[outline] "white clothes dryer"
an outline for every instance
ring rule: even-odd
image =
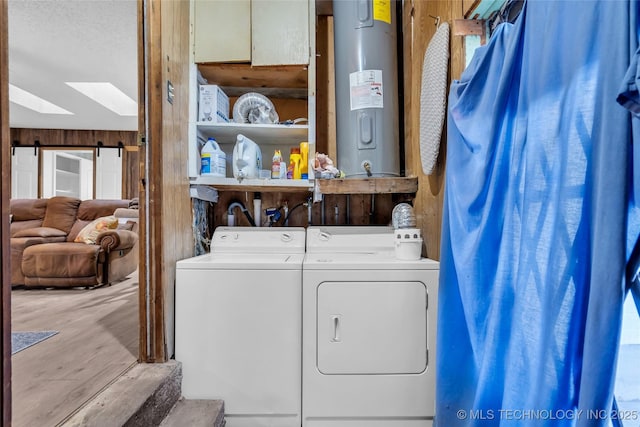
[[[395,259],[393,228],[384,227],[308,227],[307,232],[307,250],[303,267],[303,380],[302,425],[307,427],[424,427],[433,425],[435,409],[435,360],[437,297],[439,262],[424,258],[412,262]]]
[[[212,240],[211,253],[194,258],[178,261],[176,267],[176,360],[182,363],[182,395],[189,399],[222,399],[225,403],[225,417],[228,427],[260,427],[264,426],[297,427],[301,426],[301,269],[305,247],[305,228],[236,228],[220,227],[215,230]]]

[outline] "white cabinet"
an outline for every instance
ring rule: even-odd
[[[251,62],[254,66],[277,65],[294,65],[309,64],[309,36],[309,0],[194,0],[194,55],[196,63],[215,62]]]
[[[194,54],[190,74],[189,176],[192,184],[205,184],[221,189],[236,189],[245,190],[250,187],[278,190],[297,189],[308,191],[313,187],[312,168],[308,168],[310,180],[245,179],[240,182],[232,176],[232,154],[237,135],[242,134],[253,140],[260,146],[262,154],[262,169],[270,171],[274,150],[281,150],[284,161],[288,163],[291,148],[298,147],[301,142],[308,142],[310,164],[315,156],[315,4],[314,0],[288,0],[266,1],[256,0],[251,2],[253,46],[252,63],[236,63],[229,57],[223,62],[204,60],[200,53],[198,29],[199,22],[211,22],[198,14],[204,5],[209,14],[217,7],[236,2],[196,0],[194,4],[194,29],[192,35]],[[231,117],[234,104],[241,95],[250,92],[256,92],[266,96],[273,103],[278,114],[280,123],[274,124],[222,123],[198,122],[198,83],[218,84],[229,97]],[[227,177],[200,176],[200,149],[208,137],[214,137],[227,157]],[[307,119],[294,124],[289,122],[301,118]],[[228,11],[221,12],[221,16],[227,16]]]
[[[307,64],[309,60],[309,2],[305,0],[276,0],[270,1],[254,0],[251,5],[252,27],[252,62],[253,66],[296,64]]]
[[[58,196],[63,196],[79,198],[85,200],[93,198],[93,151],[86,151],[78,150],[74,151],[46,150],[41,151],[43,156],[42,165],[42,197],[47,198]]]
[[[251,62],[251,0],[194,0],[194,30],[195,62]]]

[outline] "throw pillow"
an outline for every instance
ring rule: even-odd
[[[99,217],[85,226],[78,234],[74,240],[74,242],[81,242],[89,244],[95,244],[99,234],[110,229],[116,229],[118,225],[118,219],[114,216]]]

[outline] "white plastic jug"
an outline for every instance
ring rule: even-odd
[[[255,142],[241,134],[238,134],[237,137],[233,152],[233,176],[238,179],[253,178],[258,178],[262,167],[262,162],[261,149]]]
[[[214,138],[210,137],[204,146],[201,151],[201,175],[225,177],[226,175],[226,155],[216,142]]]

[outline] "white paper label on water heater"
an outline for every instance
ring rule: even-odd
[[[351,73],[350,74],[350,105],[352,111],[361,109],[372,108],[383,108],[383,93],[382,70],[365,70]]]

